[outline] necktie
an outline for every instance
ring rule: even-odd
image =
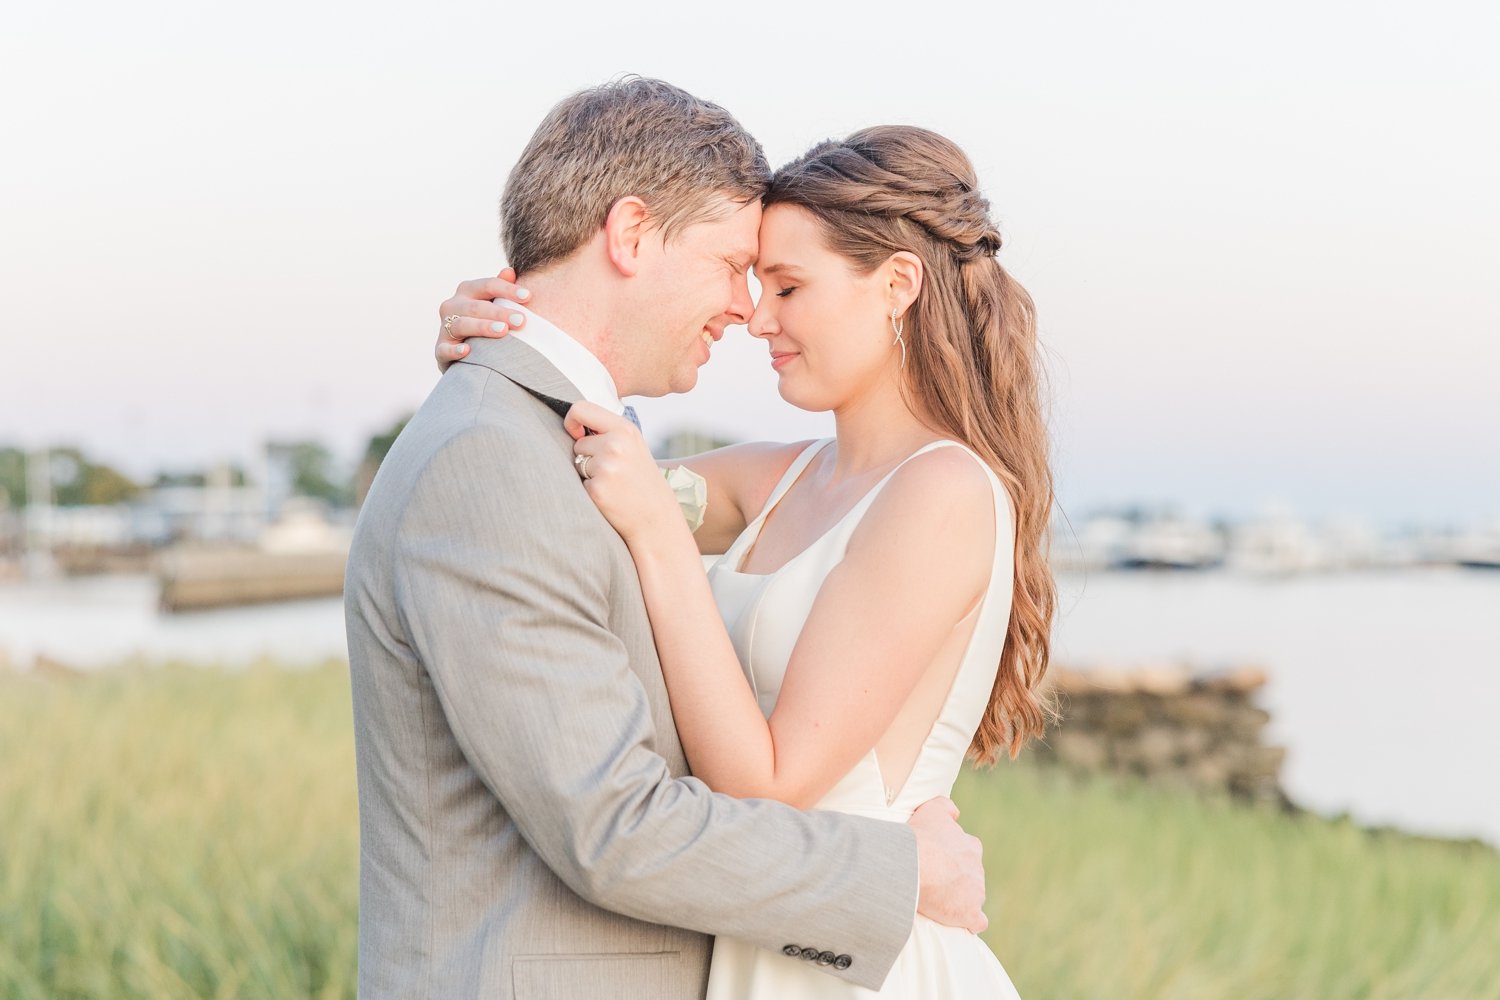
[[[629,405],[625,405],[623,411],[623,416],[628,420],[639,430],[641,430],[641,424],[635,409]]]

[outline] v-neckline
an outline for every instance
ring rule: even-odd
[[[811,468],[818,457],[829,444],[836,442],[836,438],[829,438],[808,448],[817,448],[790,483],[786,484],[753,522],[754,533],[745,549],[740,552],[729,571],[743,577],[766,579],[776,576],[815,548],[836,531],[869,500],[872,495],[911,459],[933,447],[954,442],[949,439],[939,439],[922,446],[904,457],[878,480],[836,521],[778,567],[768,572],[752,573],[744,571],[743,567],[758,543],[768,519]]]
[[[835,523],[775,569],[765,573],[752,573],[744,571],[742,567],[756,548],[768,519],[802,478],[807,475],[818,456],[835,439],[831,438],[808,448],[815,449],[791,482],[786,484],[753,522],[755,530],[747,545],[739,554],[731,571],[743,577],[768,578],[777,575],[793,562],[800,558],[813,548],[838,526],[859,505],[859,501]]]

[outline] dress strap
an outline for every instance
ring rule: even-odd
[[[774,508],[819,452],[836,439],[829,437],[814,441],[803,450],[792,462],[775,488],[755,520],[761,520]]]
[[[962,442],[950,439],[940,439],[918,449],[904,459],[881,479],[850,511],[842,524],[850,522],[857,523],[889,482],[904,465],[921,455],[940,448],[949,446],[959,448],[971,457],[982,469],[991,485],[995,507],[997,528],[1003,528],[1008,520],[1014,517],[1013,506],[1009,494],[993,470],[976,452]]]
[[[941,439],[921,447],[906,457],[880,479],[850,511],[851,516],[856,511],[863,511],[873,504],[877,496],[904,465],[921,455],[933,450],[946,446],[958,447],[968,453],[988,472],[988,466],[966,446],[959,442],[948,439]]]
[[[1014,503],[1008,490],[988,463],[970,447],[962,442],[950,439],[943,439],[931,443],[918,450],[901,463],[902,465],[921,454],[940,447],[951,446],[959,448],[971,457],[984,472],[991,485],[994,496],[997,525],[1002,527],[1009,521],[1014,519]]]

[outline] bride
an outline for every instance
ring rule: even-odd
[[[965,153],[937,133],[913,127],[875,127],[820,145],[776,172],[765,205],[755,270],[763,289],[748,330],[767,345],[783,399],[801,408],[834,412],[836,437],[808,443],[735,445],[681,461],[707,480],[707,509],[695,533],[633,423],[587,401],[574,404],[567,419],[585,489],[627,544],[637,566],[679,733],[694,775],[717,791],[904,822],[923,800],[948,794],[965,757],[988,764],[1042,733],[1046,712],[1035,692],[1047,665],[1055,588],[1044,553],[1052,495],[1032,301],[995,258],[1002,242]],[[920,917],[879,996],[916,998],[1016,996],[1003,967],[977,936]],[[810,968],[832,954],[774,953],[721,937],[714,946],[709,1000],[855,997],[873,994]],[[463,357],[472,324],[453,330],[436,346],[440,364]],[[461,291],[443,313],[495,317],[493,305]],[[702,555],[723,553],[704,576]]]

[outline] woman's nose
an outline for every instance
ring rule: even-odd
[[[776,325],[765,302],[766,296],[763,295],[750,318],[747,328],[751,335],[757,337],[766,337],[777,331]]]

